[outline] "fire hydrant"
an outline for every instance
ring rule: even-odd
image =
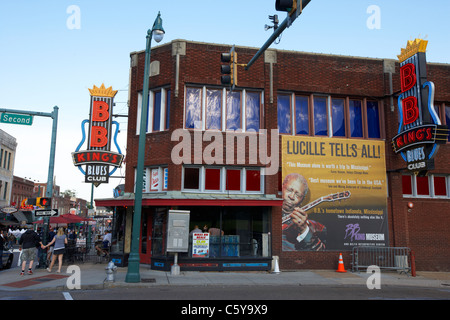
[[[105,269],[106,271],[107,276],[106,278],[106,282],[114,282],[115,280],[115,274],[117,270],[117,266],[115,266],[114,262],[110,261]]]

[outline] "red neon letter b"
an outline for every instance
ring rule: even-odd
[[[419,115],[419,111],[417,105],[417,98],[413,96],[411,96],[402,100],[403,119],[404,125],[406,125],[412,123],[417,120],[417,119]]]
[[[106,145],[108,141],[107,134],[108,133],[106,128],[97,126],[93,126],[92,129],[91,134],[91,138],[90,143],[91,141],[91,147],[102,147]]]
[[[400,68],[401,86],[401,91],[404,92],[410,89],[416,84],[416,80],[415,67],[412,63],[408,63]]]
[[[108,111],[109,107],[107,103],[103,101],[95,101],[93,102],[92,121],[107,121],[109,118],[109,113]]]

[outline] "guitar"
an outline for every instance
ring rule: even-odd
[[[301,208],[301,210],[306,211],[318,205],[323,202],[331,202],[350,198],[351,193],[349,192],[351,191],[345,191],[337,193],[321,197],[310,203]],[[290,214],[285,214],[282,218],[282,230],[284,230],[288,228],[292,223],[291,219]]]

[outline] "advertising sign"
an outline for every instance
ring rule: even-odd
[[[398,99],[399,117],[399,126],[398,133],[392,140],[393,149],[395,153],[400,153],[403,158],[407,163],[407,169],[411,172],[419,173],[420,172],[425,173],[429,170],[434,169],[434,157],[440,145],[447,142],[448,132],[447,126],[441,125],[440,119],[436,112],[434,105],[434,99],[435,87],[433,82],[427,81],[426,60],[426,49],[428,42],[419,38],[413,41],[408,41],[407,47],[401,50],[401,54],[398,56],[400,63],[401,94]]]
[[[348,250],[355,246],[388,246],[386,173],[384,141],[290,136],[282,136],[282,172],[283,176],[282,193],[283,198],[282,215],[283,251],[303,251]]]
[[[209,233],[193,233],[192,236],[193,237],[192,242],[192,257],[199,258],[205,258],[209,257]]]
[[[109,183],[109,178],[122,163],[123,156],[117,143],[117,136],[119,128],[119,124],[112,119],[114,102],[113,101],[117,91],[112,90],[112,87],[106,88],[103,83],[100,89],[94,85],[94,89],[89,89],[91,97],[90,119],[82,121],[82,128],[83,138],[81,142],[74,153],[72,153],[73,162],[85,176],[85,182],[92,183],[97,186],[102,183]],[[87,150],[81,152],[80,150],[86,139],[85,128],[85,123],[89,123],[89,130],[87,140]],[[112,141],[119,152],[111,152]],[[112,129],[114,123],[117,126],[114,134]],[[110,172],[110,166],[115,168]],[[85,164],[85,171],[81,168]]]

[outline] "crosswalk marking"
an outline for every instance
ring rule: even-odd
[[[65,298],[65,300],[73,300],[73,299],[69,292],[63,292],[63,294]]]

